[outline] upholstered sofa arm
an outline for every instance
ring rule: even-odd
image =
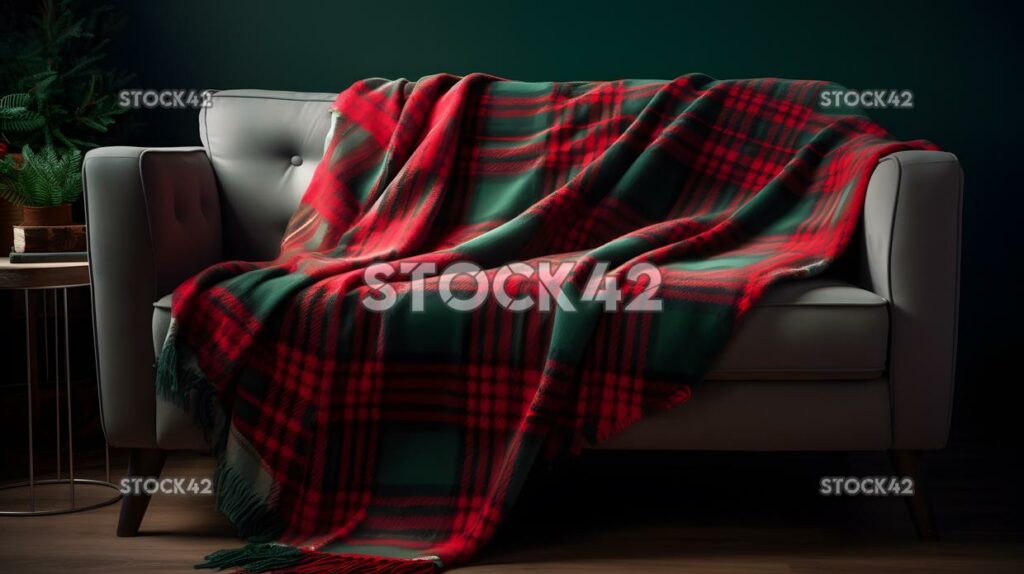
[[[944,446],[948,437],[952,404],[956,353],[963,174],[956,156],[946,152],[905,151],[881,159],[870,181],[866,200],[864,223],[868,281],[873,290],[890,301],[890,342],[889,371],[891,394],[893,449],[935,449]]]
[[[151,325],[154,302],[192,274],[221,259],[222,249],[220,205],[214,173],[203,148],[162,148],[110,147],[89,151],[83,161],[83,173],[98,374],[104,430],[111,445],[120,447],[147,448],[156,446],[154,364]]]

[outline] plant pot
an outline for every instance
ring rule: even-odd
[[[27,226],[49,226],[68,225],[72,224],[71,204],[62,204],[62,205],[47,207],[37,207],[23,206],[22,209],[23,218],[22,225]]]

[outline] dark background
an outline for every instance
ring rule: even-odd
[[[1017,302],[1022,229],[1021,150],[1018,143],[1024,83],[1021,76],[1022,9],[990,1],[971,2],[927,1],[797,2],[792,0],[715,2],[491,1],[383,1],[103,0],[127,16],[127,26],[110,41],[110,65],[133,74],[131,89],[262,89],[339,92],[355,80],[372,76],[417,78],[426,74],[484,72],[519,80],[590,80],[624,78],[669,78],[695,71],[719,78],[778,77],[832,80],[854,89],[908,89],[914,92],[915,109],[871,112],[871,116],[901,139],[926,138],[959,156],[966,175],[958,376],[951,446],[929,458],[933,479],[946,494],[938,502],[939,525],[1013,533],[1024,534],[1018,518],[1023,499],[1015,492],[1024,474],[1021,440],[1022,377],[1015,364],[1024,350],[1024,318]],[[651,493],[656,507],[663,495],[696,476],[712,477],[689,486],[716,501],[747,489],[747,484],[720,480],[731,473],[789,476],[783,468],[805,468],[813,481],[837,455],[728,455],[708,461],[696,453],[687,461],[658,459],[643,471],[636,452],[623,464],[593,455],[585,469],[587,502],[622,489]],[[115,143],[158,146],[199,144],[196,110],[139,110],[131,114],[132,129]],[[5,318],[3,361],[14,366],[4,377],[24,367],[17,316],[13,322]],[[87,345],[90,327],[86,300],[79,301],[75,328]],[[75,357],[82,379],[91,376],[88,356]],[[574,478],[553,492],[576,492],[580,482]],[[786,507],[794,500],[784,493],[776,497]],[[866,474],[863,465],[847,474]]]
[[[415,78],[438,72],[484,72],[524,81],[671,77],[699,71],[721,79],[767,76],[832,80],[854,89],[911,89],[915,94],[915,109],[872,112],[871,116],[901,139],[926,138],[960,157],[966,177],[958,399],[953,430],[986,440],[1015,445],[1021,434],[1019,371],[1010,368],[1013,356],[1024,350],[1024,318],[1018,305],[1014,278],[1020,261],[1022,196],[1018,166],[1024,163],[1018,141],[1024,82],[1022,78],[1022,10],[1001,2],[893,1],[832,2],[758,1],[711,2],[539,1],[516,2],[407,0],[343,2],[323,0],[262,1],[186,0],[165,2],[113,1],[130,22],[112,45],[112,63],[135,75],[132,88],[246,88],[338,92],[357,79],[374,76]],[[130,143],[141,145],[193,145],[199,143],[195,110],[139,110]]]

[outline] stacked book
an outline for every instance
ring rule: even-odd
[[[58,226],[13,226],[13,245],[10,257],[10,263],[72,262],[86,261],[86,242],[85,225],[62,225]]]

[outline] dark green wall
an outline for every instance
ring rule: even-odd
[[[1024,161],[1019,144],[1021,97],[1021,12],[996,2],[827,2],[704,2],[496,1],[456,2],[399,0],[350,2],[296,0],[280,3],[201,0],[149,1],[117,0],[131,24],[114,45],[116,63],[137,75],[133,85],[142,88],[257,88],[337,92],[361,76],[414,77],[443,71],[458,73],[481,71],[522,80],[609,79],[627,77],[668,78],[696,70],[721,78],[772,76],[833,80],[854,88],[905,88],[915,91],[915,110],[880,112],[872,115],[900,138],[927,138],[960,156],[966,173],[967,190],[961,348],[960,413],[976,413],[982,428],[999,435],[1016,428],[1015,401],[999,400],[1020,387],[998,373],[1022,349],[1023,324],[1009,267],[1020,263],[1022,195],[1016,170]],[[156,145],[198,143],[195,112],[139,111],[135,142]]]

